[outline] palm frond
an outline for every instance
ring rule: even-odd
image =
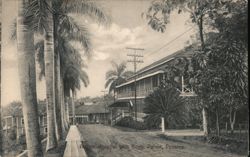
[[[115,80],[114,82],[112,82],[109,88],[109,93],[110,93],[115,90],[116,82]]]
[[[117,72],[120,77],[122,74],[122,72],[123,74],[126,68],[126,64],[127,63],[123,62],[122,63],[118,65]]]
[[[86,72],[82,70],[79,71],[80,78],[86,88],[89,84],[89,78]]]
[[[105,88],[109,87],[111,83],[115,81],[115,78],[111,78],[107,80],[105,84]]]
[[[80,42],[87,56],[90,57],[91,55],[92,46],[91,41],[91,35],[86,27],[87,26],[81,25],[83,24],[79,25],[72,17],[65,15],[61,16],[60,15],[60,20],[59,25],[60,25],[58,29],[58,34],[62,34],[61,35],[69,40],[73,41]]]
[[[121,75],[125,78],[127,78],[134,75],[134,72],[130,71],[126,71]]]
[[[81,14],[89,16],[92,20],[94,20],[99,23],[102,24],[107,25],[110,23],[111,19],[103,9],[96,5],[93,1],[83,0],[73,0],[67,1],[69,0],[64,0],[64,1],[62,5],[62,10],[65,10],[67,15],[67,13],[74,13]]]
[[[25,14],[26,20],[25,22],[29,23],[31,25],[35,32],[40,32],[41,34],[44,33],[44,29],[46,32],[48,24],[47,22],[48,12],[53,12],[52,8],[51,8],[45,0],[33,0],[28,6],[26,9]]]
[[[110,70],[106,72],[106,80],[111,78],[116,77],[117,79],[118,76],[116,75],[118,75],[116,71],[112,70]]]
[[[114,61],[112,59],[111,63],[112,67],[117,71],[119,71],[116,69],[119,69],[119,65]]]

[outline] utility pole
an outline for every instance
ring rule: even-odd
[[[137,64],[142,63],[144,62],[138,58],[142,58],[143,56],[144,55],[140,55],[135,52],[139,51],[143,51],[145,49],[139,48],[133,48],[127,47],[126,49],[132,50],[135,53],[129,54],[126,55],[133,58],[132,59],[127,61],[133,63],[134,67],[134,99],[135,103],[134,105],[135,109],[134,107],[135,113],[135,121],[137,121],[137,107],[136,96],[137,98],[136,89],[136,85],[137,73],[136,75],[137,69]],[[137,131],[137,128],[136,129]]]
[[[106,111],[107,106],[105,105],[107,105],[105,100],[105,96],[107,91],[105,90],[100,91],[103,92],[103,96],[105,109],[105,124],[107,124],[107,114],[106,116],[107,113],[107,109]]]

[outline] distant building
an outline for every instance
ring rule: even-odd
[[[113,112],[112,117],[116,117],[117,115],[121,115],[121,111],[122,112],[134,111],[134,102],[135,104],[134,98],[135,92],[134,94],[135,89],[134,84],[135,86],[135,76],[136,78],[136,86],[137,104],[138,120],[142,120],[143,115],[144,116],[143,112],[144,104],[144,98],[146,97],[155,90],[159,86],[161,82],[166,76],[166,67],[173,62],[174,62],[174,59],[179,58],[185,57],[190,60],[191,57],[193,53],[191,46],[189,48],[183,49],[165,57],[139,70],[136,75],[132,76],[126,80],[126,82],[116,86],[116,102],[109,107],[116,110],[116,112]],[[124,106],[122,110],[121,106]],[[125,105],[126,107],[125,111],[124,109]]]
[[[9,131],[14,130],[16,133],[16,137],[19,138],[20,136],[25,134],[24,127],[24,123],[23,114],[21,106],[19,107],[17,107],[15,112],[11,113],[9,113],[3,112],[3,131],[4,133],[8,133]],[[40,134],[46,134],[47,132],[47,125],[46,108],[46,102],[44,101],[39,101],[38,104],[39,112],[39,116],[38,118],[40,126]]]
[[[106,122],[108,122],[108,120],[110,117],[110,112],[107,107],[107,106],[104,105],[103,102],[98,102],[100,103],[85,103],[85,105],[79,103],[75,105],[75,120],[76,124],[87,124],[91,123],[98,124],[98,123],[103,124]],[[73,122],[72,107],[71,105],[69,108],[69,116],[71,124]],[[87,104],[89,105],[86,105]]]

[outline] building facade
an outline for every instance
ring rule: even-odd
[[[103,124],[108,123],[108,119],[110,118],[110,112],[107,107],[102,103],[94,103],[90,105],[86,105],[87,103],[85,104],[76,104],[75,109],[75,123],[78,124]],[[69,118],[71,125],[73,122],[73,118],[72,109],[70,106]]]
[[[25,134],[24,121],[22,111],[21,104],[18,104],[21,106],[14,106],[15,110],[10,110],[13,112],[9,113],[4,112],[3,118],[2,121],[3,131],[6,136],[10,131],[14,131],[17,139],[21,136]],[[46,102],[44,101],[39,101],[38,104],[39,112],[38,121],[39,119],[40,133],[42,135],[47,134],[47,125],[46,106]]]
[[[190,46],[188,48],[178,51],[159,60],[137,71],[136,75],[132,76],[133,77],[128,78],[126,82],[116,86],[116,98],[117,102],[121,101],[128,101],[133,102],[132,107],[135,102],[135,78],[136,80],[136,95],[137,113],[139,118],[144,116],[143,112],[144,104],[144,98],[148,96],[151,93],[158,88],[162,81],[167,77],[166,70],[167,67],[172,64],[176,61],[176,59],[185,57],[189,61],[191,61],[191,57],[193,53],[193,52]]]

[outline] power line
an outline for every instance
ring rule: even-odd
[[[147,57],[159,52],[161,50],[167,46],[181,37],[185,34],[192,30],[194,27],[192,27],[190,28],[179,35],[170,41],[168,42],[158,49],[146,55],[145,57]]]
[[[143,60],[138,59],[143,57],[143,55],[136,54],[137,51],[142,51],[145,49],[139,48],[125,48],[131,50],[135,51],[134,52],[133,54],[127,54],[127,56],[132,57],[132,59],[127,61],[133,63],[134,67],[134,98],[135,104],[134,102],[135,117],[135,121],[137,121],[137,107],[136,96],[137,98],[136,91],[136,76],[137,68],[137,64],[142,63],[143,63]],[[137,131],[137,128],[136,129]]]

